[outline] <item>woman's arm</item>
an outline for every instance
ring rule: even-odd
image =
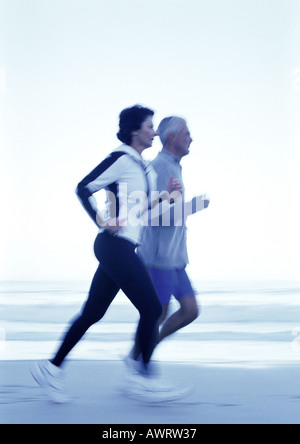
[[[104,221],[102,220],[99,212],[98,211],[96,199],[94,198],[93,194],[98,191],[109,186],[117,181],[121,175],[124,169],[125,153],[120,151],[117,151],[112,153],[82,180],[78,185],[76,191],[78,198],[86,211],[98,227],[103,226]]]

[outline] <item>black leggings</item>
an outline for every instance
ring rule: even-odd
[[[136,334],[136,348],[141,350],[143,361],[146,367],[157,342],[157,324],[162,312],[162,308],[152,281],[146,268],[135,252],[135,246],[130,241],[110,235],[106,231],[97,236],[94,247],[95,254],[100,263],[92,282],[88,298],[79,316],[72,325],[66,335],[60,348],[52,361],[56,366],[60,366],[67,355],[91,326],[102,318],[118,292],[122,290],[139,312],[140,318]]]

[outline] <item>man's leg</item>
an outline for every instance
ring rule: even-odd
[[[199,315],[199,311],[196,299],[194,294],[186,295],[179,300],[180,306],[179,310],[174,313],[163,323],[159,333],[159,338],[158,342],[160,342],[165,338],[170,335],[193,322]],[[163,308],[163,313],[167,313],[168,306],[164,305]]]

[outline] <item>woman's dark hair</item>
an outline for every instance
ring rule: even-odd
[[[134,107],[124,109],[119,116],[119,131],[117,134],[118,139],[123,143],[130,145],[132,138],[132,132],[140,129],[142,124],[148,116],[153,116],[154,112],[150,109],[143,107],[139,105],[132,106]]]

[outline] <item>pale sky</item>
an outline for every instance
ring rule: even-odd
[[[188,220],[188,241],[191,277],[199,279],[299,279],[300,221],[299,199],[300,141],[300,0],[177,0],[0,0],[0,188],[2,209],[0,224],[0,279],[90,279],[97,265],[92,248],[97,229],[77,200],[75,190],[77,183],[120,143],[116,137],[119,111],[138,102],[155,110],[155,126],[164,116],[177,115],[186,118],[193,138],[190,155],[182,161],[186,189],[188,197],[205,192],[212,198],[210,208]],[[158,139],[146,155],[151,160],[161,147]]]

